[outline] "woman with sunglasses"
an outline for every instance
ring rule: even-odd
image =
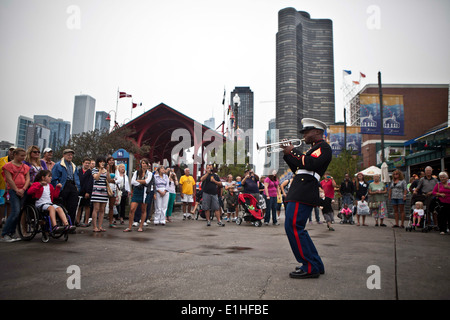
[[[35,177],[39,171],[44,170],[48,170],[47,166],[45,162],[45,161],[40,159],[40,151],[38,146],[32,145],[27,150],[25,160],[22,162],[30,167],[29,174],[30,172],[30,183],[34,182]]]

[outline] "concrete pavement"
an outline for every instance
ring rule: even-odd
[[[313,300],[346,299],[371,300],[450,299],[450,236],[433,231],[428,233],[414,232],[391,228],[393,220],[385,219],[386,227],[375,227],[373,219],[368,217],[368,227],[339,224],[340,219],[336,217],[335,232],[328,231],[325,224],[308,224],[307,228],[325,264],[326,272],[317,279],[292,279],[287,275],[297,266],[284,231],[284,216],[280,218],[281,225],[256,227],[245,224],[227,223],[226,227],[218,227],[214,220],[211,227],[207,227],[204,220],[182,221],[181,213],[177,212],[172,223],[162,226],[149,226],[142,232],[123,233],[124,225],[103,233],[93,233],[91,228],[78,228],[77,234],[70,236],[68,241],[50,239],[49,243],[42,243],[40,233],[31,242],[0,243],[0,299],[80,299],[133,300],[150,299],[173,300],[183,299],[194,300],[289,300],[306,299]]]

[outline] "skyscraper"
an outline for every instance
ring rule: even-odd
[[[266,175],[270,175],[274,169],[278,169],[279,167],[279,158],[277,153],[272,153],[268,154],[266,153],[265,158],[264,169],[263,174]],[[266,132],[266,144],[276,143],[279,139],[278,136],[278,132],[276,128],[276,121],[275,119],[271,119],[268,124],[268,129]],[[265,153],[267,151],[265,149],[264,151]]]
[[[79,95],[75,97],[74,110],[73,116],[72,127],[72,135],[81,133],[83,132],[92,131],[94,126],[95,110],[95,99],[88,95]]]
[[[230,102],[233,104],[233,97],[238,94],[240,101],[240,105],[238,108],[238,128],[241,129],[244,134],[243,138],[246,139],[245,146],[247,151],[250,156],[250,161],[252,161],[253,151],[253,133],[254,105],[254,95],[250,87],[236,87],[231,93]],[[234,113],[234,104],[232,106],[233,110]]]
[[[41,124],[50,129],[50,141],[48,146],[54,150],[56,150],[61,147],[67,144],[70,138],[70,131],[71,125],[69,121],[65,121],[62,119],[56,119],[47,115],[34,115],[34,122]]]
[[[286,8],[279,11],[278,16],[278,32],[276,36],[276,123],[280,139],[291,139],[299,137],[299,131],[301,127],[301,118],[316,118],[329,125],[335,123],[334,78],[333,43],[332,21],[328,19],[311,19],[307,12],[298,11],[293,8]],[[281,169],[287,169],[287,165],[280,158],[280,165]]]
[[[254,106],[253,93],[249,87],[235,87],[235,89],[231,92],[231,96],[230,100],[231,104],[236,93],[240,96],[240,106],[238,110],[238,127],[243,130],[253,129],[253,118],[254,118],[253,114]],[[233,104],[231,108],[234,108]]]
[[[95,122],[95,126],[94,129],[98,130],[103,131],[105,130],[109,132],[110,128],[110,118],[108,117],[109,115],[107,112],[103,111],[97,111],[96,114]]]
[[[33,123],[33,119],[23,116],[19,116],[18,121],[17,129],[16,140],[15,146],[18,147],[26,149],[27,148],[27,144],[26,143],[28,126]]]

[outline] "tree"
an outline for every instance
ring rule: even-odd
[[[359,156],[355,155],[349,150],[342,150],[338,156],[333,158],[327,170],[332,175],[338,186],[344,179],[345,174],[347,173],[350,175],[351,179],[358,171],[357,165],[359,161]]]
[[[249,158],[247,155],[245,147],[245,142],[238,140],[236,145],[234,141],[228,141],[223,144],[222,151],[223,155],[222,162],[218,164],[218,176],[226,178],[230,173],[234,177],[239,176],[243,177],[245,170],[251,167],[249,164]],[[231,145],[233,151],[231,155],[227,154],[227,144]]]
[[[69,148],[75,151],[73,162],[77,164],[81,164],[83,158],[87,157],[94,160],[99,156],[109,156],[115,151],[121,148],[126,150],[130,153],[140,157],[144,157],[148,154],[150,147],[145,145],[139,148],[134,141],[130,137],[135,133],[132,129],[126,128],[120,128],[110,133],[106,130],[95,130],[81,133],[72,136],[67,145],[63,146],[59,149],[54,151],[54,160],[60,159],[63,155],[63,150]]]

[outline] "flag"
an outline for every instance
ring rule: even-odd
[[[366,75],[360,72],[360,76],[364,78],[366,77]]]
[[[137,103],[132,103],[132,107],[133,109],[137,107]]]
[[[352,71],[351,73],[351,70],[343,70],[344,76],[349,75],[351,75]]]
[[[125,98],[132,97],[132,95],[130,94],[125,93],[127,92],[119,92],[119,98]]]

